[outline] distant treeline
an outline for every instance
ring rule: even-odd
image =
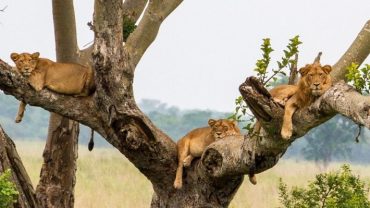
[[[325,166],[327,162],[342,160],[354,162],[370,163],[370,145],[369,132],[363,128],[360,138],[360,143],[355,143],[355,137],[357,133],[357,126],[351,121],[341,116],[336,117],[310,132],[306,135],[304,139],[299,139],[295,141],[285,154],[283,158],[307,159],[317,161]],[[157,100],[144,99],[139,102],[140,107],[158,127],[176,141],[192,129],[204,126],[206,126],[209,118],[227,118],[232,112],[220,112],[209,110],[182,110],[176,107],[168,105]],[[0,124],[5,130],[10,137],[16,140],[45,140],[47,133],[49,113],[41,108],[37,107],[27,106],[24,118],[22,122],[17,124],[13,121],[17,112],[19,102],[11,96],[0,93]],[[80,144],[87,145],[89,137],[89,129],[81,124],[80,135]],[[96,146],[111,146],[106,141],[96,134]]]

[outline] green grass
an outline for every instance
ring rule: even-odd
[[[141,208],[150,207],[150,204],[153,191],[151,184],[126,158],[115,149],[105,148],[96,148],[90,153],[85,146],[80,146],[79,151],[75,204],[75,208],[125,208],[130,207]],[[276,166],[269,170],[257,175],[258,184],[254,186],[250,184],[247,177],[231,203],[230,207],[235,208],[270,208],[279,206],[278,193],[278,178],[282,177],[288,186],[297,185],[302,186],[306,185],[308,180],[313,180],[314,176],[320,172],[313,163],[304,161],[281,160]],[[16,141],[18,151],[35,187],[38,183],[40,170],[42,161],[42,152],[45,144],[41,142],[32,142]],[[369,184],[370,182],[370,165],[351,165],[351,169]],[[341,163],[333,163],[327,170],[337,170],[341,165]]]

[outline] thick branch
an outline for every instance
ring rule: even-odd
[[[122,8],[123,13],[122,16],[131,22],[136,23],[144,10],[148,0],[125,0],[123,4],[123,10]],[[78,62],[83,65],[93,66],[92,60],[92,57],[91,57],[93,49],[93,45],[90,46],[80,51],[79,52],[79,60]]]
[[[370,19],[365,25],[360,32],[347,51],[333,67],[334,71],[331,73],[334,82],[345,79],[345,75],[347,72],[347,67],[352,63],[362,64],[363,62],[368,56],[370,52]]]
[[[294,140],[304,135],[311,129],[323,123],[338,113],[350,118],[357,123],[370,128],[370,97],[361,95],[352,87],[342,82],[336,84],[310,106],[306,108],[298,110],[293,117],[294,130],[292,138],[287,141],[282,139],[280,135],[281,123],[284,111],[282,107],[274,102],[268,95],[264,94],[264,90],[256,90],[260,88],[253,85],[257,79],[252,77],[247,79],[245,83],[240,86],[240,91],[246,102],[255,101],[249,106],[256,112],[260,112],[256,115],[262,124],[263,128],[259,137],[250,138],[246,135],[244,140],[233,137],[215,143],[209,146],[203,155],[200,169],[210,177],[220,178],[234,176],[242,174],[247,174],[251,171],[258,173],[263,171],[272,167],[277,163],[279,159]]]
[[[52,1],[53,14],[54,30],[56,46],[57,57],[59,62],[64,62],[68,61],[69,62],[73,61],[76,62],[78,49],[76,31],[75,17],[74,10],[73,1],[70,0],[66,1],[56,0]]]
[[[31,181],[26,171],[18,154],[14,143],[4,131],[0,125],[0,173],[4,172],[4,170],[10,169],[12,173],[12,177],[15,184],[19,193],[17,201],[14,207],[31,208],[36,208],[41,207],[39,203],[36,198],[34,189]]]
[[[106,139],[120,151],[144,174],[155,184],[161,184],[168,187],[172,186],[172,182],[163,172],[174,175],[176,164],[176,145],[168,136],[154,126],[150,120],[141,112],[137,106],[133,96],[133,71],[134,67],[131,63],[128,54],[123,50],[121,25],[122,21],[122,1],[118,0],[113,0],[106,2],[95,1],[94,27],[95,33],[95,41],[93,54],[94,64],[96,71],[96,79],[97,89],[95,95],[95,100],[101,116],[105,122],[105,127],[107,134]]]
[[[6,63],[0,59],[0,89],[4,91],[4,93],[13,95],[17,100],[22,100],[31,105],[39,106],[49,111],[54,112],[80,122],[93,128],[101,134],[104,135],[106,134],[100,125],[100,121],[98,115],[98,111],[91,97],[76,97],[58,94],[48,90],[49,89],[45,89],[37,93],[31,86],[27,84],[26,80],[20,75],[10,66]]]
[[[125,0],[123,6],[123,16],[131,20],[136,23],[144,10],[148,0]]]
[[[125,45],[131,56],[132,63],[135,67],[147,49],[155,39],[158,33],[160,26],[164,20],[183,0],[150,0],[149,4],[144,14],[143,18],[140,22],[138,26],[135,30],[129,37]]]

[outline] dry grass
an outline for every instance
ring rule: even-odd
[[[86,147],[80,147],[79,152],[76,190],[75,205],[76,208],[125,208],[129,207],[142,208],[149,207],[153,190],[149,181],[124,157],[119,152],[114,149],[102,148],[97,148],[92,152],[88,152]],[[290,186],[295,185],[304,186],[308,180],[312,180],[319,171],[313,163],[305,162],[298,162],[291,160],[281,160],[274,168],[257,175],[258,183],[255,187],[246,179],[234,198],[230,206],[233,208],[270,208],[279,206],[277,185],[280,177]],[[22,142],[16,141],[17,149],[35,186],[37,184],[42,161],[41,157],[44,144],[40,142]],[[370,166],[358,165],[351,165],[352,170],[368,183],[370,183]],[[339,163],[333,163],[328,170],[338,169],[342,164]]]

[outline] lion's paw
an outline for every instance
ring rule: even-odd
[[[182,187],[182,181],[176,180],[175,180],[174,184],[174,188],[177,189],[181,189]]]
[[[190,167],[191,163],[191,158],[190,157],[186,157],[183,161],[183,166],[186,167]]]
[[[292,130],[290,129],[282,128],[281,133],[282,138],[286,140],[289,140],[291,138],[292,134]]]
[[[17,116],[15,120],[15,123],[20,123],[22,120],[22,118],[18,116]]]

